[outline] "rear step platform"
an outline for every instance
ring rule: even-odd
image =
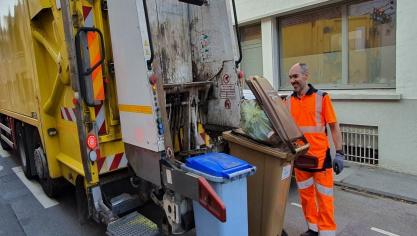
[[[135,236],[139,235],[146,236],[155,236],[160,235],[157,225],[153,222],[144,216],[137,212],[133,212],[119,219],[108,224],[106,234],[110,236],[131,236],[135,235]]]

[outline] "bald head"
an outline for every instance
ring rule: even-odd
[[[296,71],[301,74],[309,76],[308,75],[309,73],[308,69],[308,65],[306,63],[302,63],[301,62],[294,64],[290,69],[290,73],[293,69],[293,71]]]

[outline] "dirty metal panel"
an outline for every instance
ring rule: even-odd
[[[190,21],[192,52],[193,71],[196,81],[212,80],[222,70],[224,61],[233,61],[235,58],[234,52],[235,42],[235,37],[233,28],[231,10],[229,5],[230,1],[220,0],[210,1],[208,5],[200,6],[190,6]]]
[[[241,87],[240,87],[235,68],[235,61],[229,61],[224,63],[223,69],[216,79],[216,83],[213,89],[213,98],[209,100],[208,113],[207,115],[208,119],[208,124],[227,127],[233,127],[237,128],[240,124],[240,109]]]
[[[208,124],[230,127],[238,127],[240,120],[240,106],[241,90],[235,67],[235,57],[234,50],[236,39],[233,28],[232,20],[232,13],[229,2],[224,0],[209,1],[209,4],[200,7],[196,6],[190,6],[190,20],[192,51],[192,58],[194,78],[195,81],[203,81],[208,80],[215,81],[211,97],[209,101],[208,118]]]
[[[189,27],[188,4],[182,3],[177,0],[154,0],[152,1],[148,1],[148,6],[150,25],[152,36],[154,42],[155,58],[153,66],[156,70],[158,77],[163,79],[165,84],[177,84],[191,82],[192,80],[191,53],[190,36]]]

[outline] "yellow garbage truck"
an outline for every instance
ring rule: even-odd
[[[53,197],[69,182],[76,187],[77,205],[81,219],[92,219],[109,225],[109,234],[131,229],[132,225],[141,223],[152,229],[152,223],[146,222],[140,214],[128,214],[147,202],[152,201],[164,211],[161,227],[167,233],[182,233],[192,229],[192,200],[198,201],[215,216],[220,219],[225,218],[225,206],[205,179],[181,169],[181,165],[189,157],[204,153],[223,150],[222,132],[239,125],[241,90],[238,66],[241,56],[237,27],[234,0],[1,0],[0,5],[0,114],[1,146],[6,150],[13,150],[20,156],[22,168],[27,178],[38,179],[47,195]]]

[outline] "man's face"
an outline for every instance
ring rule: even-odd
[[[308,76],[301,73],[301,69],[299,65],[297,63],[296,65],[292,66],[290,70],[289,71],[289,81],[292,86],[293,86],[294,92],[298,93],[304,89],[307,84],[307,82]]]

